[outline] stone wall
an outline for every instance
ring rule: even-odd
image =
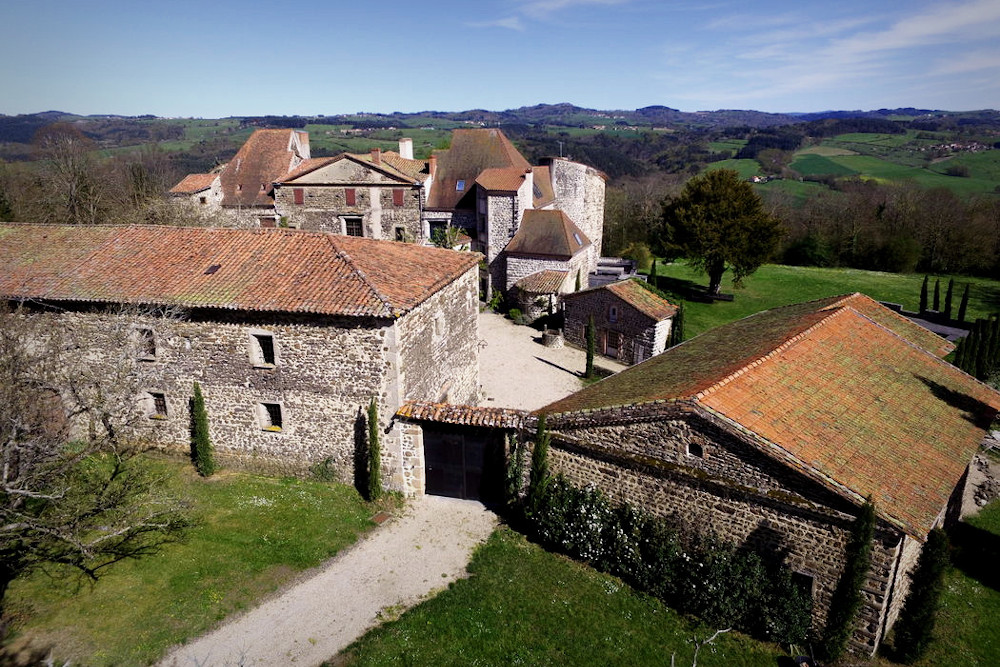
[[[550,421],[553,439],[550,457],[552,473],[561,473],[578,485],[594,484],[616,502],[626,502],[657,515],[667,516],[686,529],[712,532],[728,540],[783,560],[792,570],[812,578],[814,607],[813,628],[822,631],[831,598],[843,569],[844,553],[856,507],[803,475],[780,464],[686,407],[675,405],[658,418],[646,421],[615,420],[613,413],[572,421]],[[902,589],[899,581],[905,568],[897,564],[913,560],[920,547],[904,540],[901,532],[880,519],[873,546],[872,568],[863,591],[865,603],[851,646],[855,652],[871,655],[896,616],[890,612],[898,606]]]
[[[576,272],[580,272],[581,283],[584,288],[587,284],[588,276],[586,263],[587,259],[586,253],[581,253],[568,260],[556,259],[541,256],[521,255],[512,256],[504,253],[499,262],[506,266],[504,285],[505,293],[509,294],[515,283],[523,278],[543,270],[568,271],[569,275],[564,285],[565,289],[575,289]]]
[[[550,164],[555,202],[546,208],[563,210],[591,240],[592,245],[588,251],[588,273],[596,270],[597,260],[601,255],[604,224],[605,190],[605,179],[598,171],[583,164],[564,159],[552,159]]]
[[[421,223],[422,205],[420,187],[361,185],[352,188],[355,192],[355,203],[352,207],[347,204],[345,187],[319,184],[309,185],[288,185],[275,188],[275,208],[291,227],[345,234],[344,217],[361,217],[364,237],[397,241],[397,229],[401,229],[402,241],[421,242],[427,240],[427,234]],[[392,192],[398,188],[404,191],[402,206],[395,206]],[[303,190],[303,204],[295,204],[295,189]]]
[[[607,336],[620,334],[622,340],[617,359],[626,364],[635,364],[658,354],[664,350],[672,320],[657,322],[606,289],[597,289],[573,295],[565,300],[565,334],[567,342],[582,347],[586,345],[586,328],[589,316],[593,316],[598,338],[597,352],[603,354],[605,348],[600,344]],[[611,321],[611,307],[616,307],[616,321]]]

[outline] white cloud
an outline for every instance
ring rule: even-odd
[[[484,22],[472,22],[465,24],[470,27],[477,28],[502,28],[520,31],[524,31],[524,26],[520,18],[516,16]]]

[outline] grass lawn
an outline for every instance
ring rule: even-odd
[[[453,583],[448,590],[365,635],[332,663],[342,665],[669,665],[671,653],[676,652],[677,665],[690,665],[694,649],[690,638],[706,639],[716,629],[697,627],[651,597],[637,593],[617,579],[541,549],[510,529],[501,528],[477,551],[469,568],[472,577]],[[783,653],[776,645],[764,644],[734,633],[723,635],[699,653],[698,665],[761,666],[773,667]]]
[[[813,153],[798,155],[789,167],[804,176],[815,175],[849,176],[858,173],[851,169],[830,159],[830,157]]]
[[[218,621],[288,583],[298,572],[317,565],[354,541],[373,524],[369,519],[377,510],[361,500],[355,490],[343,485],[224,472],[206,480],[198,477],[187,461],[156,457],[152,463],[165,472],[174,495],[190,503],[192,515],[198,522],[184,543],[169,545],[158,555],[113,566],[94,587],[73,575],[55,579],[41,573],[13,583],[6,601],[14,617],[13,636],[6,649],[17,650],[27,645],[44,650],[52,645],[59,665],[64,660],[91,665],[140,665],[156,660],[172,645],[202,633]]]
[[[765,265],[745,281],[745,288],[734,291],[728,271],[723,280],[723,292],[736,294],[734,301],[709,303],[685,302],[685,333],[688,338],[725,323],[771,308],[844,293],[861,292],[878,300],[904,304],[904,309],[917,310],[923,274],[897,274],[846,269],[833,269],[776,265]],[[972,283],[967,320],[1000,311],[1000,282],[977,278],[955,277],[956,285],[952,305],[956,313],[965,281]],[[689,284],[707,286],[707,276],[696,272],[681,261],[668,265],[657,262],[659,287],[669,293],[681,293]],[[948,277],[943,276],[940,295],[943,301]],[[933,297],[933,278],[929,286]]]
[[[760,174],[760,165],[756,160],[750,159],[737,159],[733,158],[710,163],[704,170],[704,172],[721,169],[728,169],[736,171],[742,179],[747,179]]]

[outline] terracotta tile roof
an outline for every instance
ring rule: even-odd
[[[219,175],[215,173],[206,173],[204,174],[189,174],[177,184],[169,190],[170,193],[177,194],[194,194],[211,188],[215,180]]]
[[[506,253],[514,255],[518,254],[537,255],[566,259],[571,258],[591,245],[590,240],[578,226],[561,210],[543,210],[529,209],[524,211],[523,217],[517,232],[504,249]]]
[[[764,452],[856,502],[871,495],[881,515],[916,537],[924,537],[945,505],[1000,406],[1000,394],[937,357],[923,345],[935,343],[918,334],[919,341],[906,336],[915,331],[878,310],[882,306],[861,295],[849,295],[766,311],[700,335],[649,360],[538,411],[553,414],[668,401],[688,401],[752,437]]]
[[[544,270],[529,275],[517,281],[514,285],[525,292],[532,294],[555,294],[559,292],[569,274],[567,271]]]
[[[394,151],[383,151],[381,154],[381,161],[403,175],[414,181],[424,181],[429,177],[427,161],[404,158]],[[370,153],[367,160],[371,160]]]
[[[297,156],[292,149],[296,134],[305,136],[299,140],[308,143],[308,134],[296,130],[280,129],[260,129],[251,135],[222,172],[221,177],[223,196],[222,205],[230,207],[273,206],[270,195],[272,183],[293,169],[297,164],[298,158],[307,158],[309,155]]]
[[[529,412],[514,409],[490,407],[481,407],[412,401],[407,401],[397,411],[396,416],[405,419],[471,426],[510,429],[518,429],[522,427]]]
[[[573,300],[581,297],[585,298],[589,295],[603,290],[613,294],[639,311],[658,322],[674,316],[677,311],[677,307],[645,286],[637,279],[628,279],[564,295],[564,299]]]
[[[0,224],[0,255],[6,259],[0,269],[0,295],[6,298],[180,306],[278,312],[296,312],[351,316],[396,317],[408,311],[479,263],[477,255],[407,244],[284,229],[259,229],[247,230],[210,228],[16,225]]]
[[[437,152],[438,161],[437,172],[429,194],[427,208],[449,210],[474,207],[474,201],[464,200],[473,190],[477,178],[485,170],[491,168],[518,168],[523,173],[530,169],[530,165],[501,131],[497,129],[458,129],[453,132],[451,146],[448,150]],[[459,181],[464,181],[464,189],[458,189]]]
[[[549,166],[537,166],[532,168],[533,174],[533,208],[543,208],[552,203],[555,199],[555,194],[552,186],[551,177],[551,172]]]
[[[490,191],[505,192],[516,192],[524,183],[526,172],[516,167],[508,167],[504,168],[491,168],[483,170],[476,179],[476,183],[485,189]]]

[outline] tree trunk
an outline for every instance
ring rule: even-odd
[[[14,580],[14,574],[8,568],[0,567],[0,642],[6,639],[8,626],[6,615],[5,597],[9,584]]]
[[[714,297],[719,295],[721,287],[722,278],[726,268],[724,261],[715,262],[713,261],[706,267],[709,278],[708,295]]]

